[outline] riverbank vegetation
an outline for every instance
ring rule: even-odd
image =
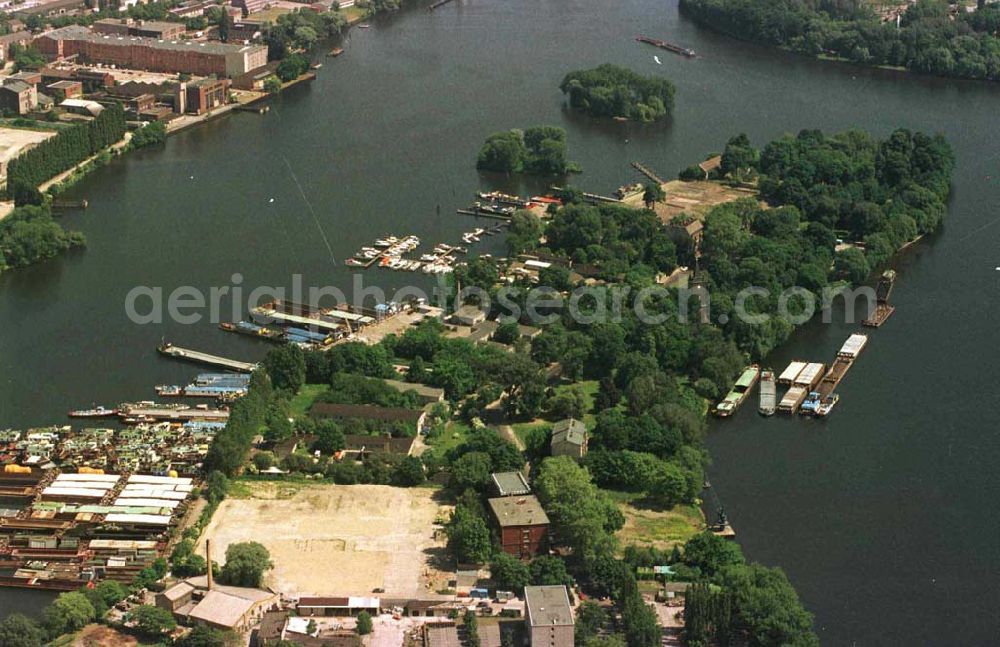
[[[810,56],[833,57],[865,65],[888,66],[943,76],[1000,81],[1000,5],[981,3],[973,12],[966,12],[962,4],[954,14],[946,0],[921,0],[908,6],[902,13],[898,28],[895,18],[883,22],[870,3],[804,3],[791,0],[681,0],[680,6],[684,13],[711,28],[735,37],[779,47]]]
[[[0,222],[0,272],[4,269],[25,267],[49,259],[66,250],[85,244],[85,237],[79,232],[65,230],[52,216],[50,207],[46,204],[34,205],[31,204],[15,208],[13,212]]]
[[[137,149],[153,146],[165,143],[167,135],[166,127],[164,123],[160,121],[153,121],[137,129],[130,140],[130,148]]]
[[[285,59],[292,51],[310,51],[320,40],[339,35],[347,24],[347,17],[340,11],[335,9],[327,12],[319,13],[311,11],[300,11],[280,15],[274,23],[268,25],[263,36],[264,42],[268,47],[269,60]]]
[[[516,129],[494,133],[487,138],[479,153],[477,161],[477,170],[510,173],[523,173],[537,175],[564,175],[570,172],[579,172],[578,165],[566,159],[566,133],[564,129],[550,126],[535,126],[523,130]]]
[[[669,80],[652,76],[645,77],[625,68],[609,64],[604,64],[595,68],[571,72],[566,75],[560,85],[562,92],[568,96],[570,107],[595,117],[622,118],[645,122],[652,122],[670,115],[673,109],[675,88]]]

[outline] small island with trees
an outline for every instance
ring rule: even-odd
[[[535,126],[523,130],[515,129],[494,133],[488,137],[480,150],[477,161],[477,170],[507,173],[523,173],[548,176],[580,172],[579,165],[566,159],[566,133],[564,129],[551,126]]]
[[[623,119],[645,122],[653,122],[671,115],[674,105],[675,86],[668,80],[651,76],[643,76],[623,67],[610,64],[604,64],[592,69],[579,70],[568,73],[560,84],[560,89],[568,96],[570,107],[595,117]]]
[[[790,0],[681,0],[680,7],[685,15],[717,31],[741,39],[778,47],[806,55],[847,61],[864,65],[897,68],[941,76],[1000,81],[1000,4],[980,1],[974,11],[965,11],[963,6],[953,15],[951,6],[944,0],[923,0],[881,11],[872,3],[803,3]]]

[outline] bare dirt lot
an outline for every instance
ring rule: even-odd
[[[232,543],[256,540],[269,550],[275,568],[266,575],[265,583],[286,595],[369,595],[377,588],[384,588],[386,597],[434,597],[436,590],[445,588],[449,575],[436,569],[436,560],[444,554],[443,542],[434,541],[434,520],[441,515],[447,517],[448,508],[433,501],[434,490],[419,488],[406,489],[372,485],[314,485],[290,486],[279,483],[251,482],[246,484],[250,496],[246,498],[229,498],[222,503],[202,537],[199,550],[203,551],[205,538],[212,540],[213,558],[222,563],[226,548]]]
[[[41,131],[13,128],[0,127],[0,176],[6,176],[6,166],[8,162],[26,149],[56,135],[56,131]]]

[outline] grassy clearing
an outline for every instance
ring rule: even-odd
[[[354,24],[360,22],[368,17],[367,11],[356,6],[351,6],[339,10],[341,14],[347,18],[349,24]]]
[[[705,528],[705,522],[701,509],[695,505],[680,505],[668,510],[651,509],[640,505],[639,497],[630,493],[611,492],[612,496],[619,502],[619,506],[626,519],[624,527],[617,534],[623,545],[634,544],[641,546],[650,546],[660,549],[671,549],[674,545],[683,543]]]
[[[321,384],[306,384],[300,390],[292,399],[290,403],[290,411],[293,418],[304,417],[317,398],[329,390],[329,386]]]
[[[332,485],[332,481],[310,479],[300,476],[285,475],[278,478],[268,477],[247,477],[231,480],[226,498],[241,499],[274,499],[279,500],[290,499],[303,489],[316,486]]]
[[[525,446],[529,445],[528,439],[535,430],[550,427],[552,423],[548,421],[538,420],[526,423],[520,423],[512,425],[515,434]]]
[[[431,435],[426,437],[425,441],[428,446],[433,449],[435,455],[442,456],[452,449],[465,443],[472,428],[467,423],[459,421],[449,421],[446,425],[444,431],[439,435]]]

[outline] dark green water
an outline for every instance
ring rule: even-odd
[[[153,384],[188,379],[197,369],[157,357],[155,346],[163,336],[177,343],[240,358],[258,358],[267,347],[220,331],[210,324],[135,326],[124,316],[124,296],[133,286],[228,285],[234,272],[243,274],[243,285],[290,285],[292,273],[302,273],[307,284],[350,286],[349,268],[332,264],[309,207],[325,231],[337,260],[384,233],[415,233],[428,242],[455,240],[473,221],[453,213],[479,187],[496,187],[473,170],[475,154],[485,135],[496,130],[546,122],[568,129],[571,154],[586,170],[576,183],[603,193],[636,178],[628,164],[637,159],[668,175],[722,147],[729,136],[743,130],[757,143],[804,128],[864,128],[883,134],[898,126],[947,134],[959,159],[947,228],[898,260],[897,315],[879,331],[840,389],[842,401],[828,421],[760,420],[750,407],[712,431],[712,480],[751,558],[784,568],[812,612],[823,643],[834,645],[987,645],[1000,639],[1000,521],[993,386],[1000,251],[1000,137],[997,133],[1000,86],[919,78],[804,60],[715,36],[678,17],[674,2],[461,0],[432,13],[414,9],[353,33],[344,57],[325,60],[317,81],[281,97],[267,116],[237,114],[170,139],[165,150],[139,153],[93,174],[70,192],[90,200],[91,208],[66,220],[88,235],[89,248],[50,263],[0,276],[0,426],[64,423],[63,412],[77,406],[151,397]],[[655,127],[598,123],[565,112],[556,85],[567,70],[610,61],[671,78],[679,88],[674,120]],[[792,356],[827,361],[855,326],[810,325],[769,362],[780,370]],[[632,42],[639,32],[694,47],[703,57],[691,61]],[[378,270],[362,275],[388,289],[401,286],[415,276]],[[0,591],[0,610],[31,607],[18,592]]]

